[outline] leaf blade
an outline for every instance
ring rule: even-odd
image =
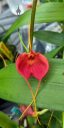
[[[37,7],[35,21],[37,23],[54,22],[57,21],[64,21],[64,12],[63,14],[64,10],[64,2],[50,2],[48,3],[44,3],[41,5]],[[12,25],[6,33],[4,37],[3,36],[3,41],[5,39],[13,32],[21,26],[22,28],[22,26],[27,24],[27,26],[30,22],[30,20],[31,10],[29,10],[27,11],[18,18]]]
[[[34,36],[38,39],[42,41],[44,41],[48,43],[54,44],[58,46],[60,46],[64,44],[64,33],[61,33],[49,31],[36,31],[38,32],[34,32]]]
[[[18,128],[18,126],[15,122],[10,120],[9,118],[5,113],[1,112],[0,113],[0,127],[5,128]]]
[[[63,92],[64,88],[64,79],[63,70],[64,64],[64,60],[54,59],[56,60],[52,60],[48,63],[50,63],[50,70],[48,74],[44,80],[42,81],[41,86],[37,99],[37,107],[41,107],[55,110],[59,110],[64,111],[64,90]],[[10,65],[7,68],[0,70],[0,98],[7,99],[7,100],[15,102],[21,104],[19,103],[24,104],[29,104],[31,102],[32,98],[31,94],[27,86],[25,81],[24,80],[17,72],[14,64]],[[34,91],[35,91],[38,81],[35,79],[30,79],[30,82],[32,86]],[[14,89],[14,94],[13,92]]]

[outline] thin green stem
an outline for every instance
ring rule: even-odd
[[[53,116],[53,112],[51,112],[51,114],[48,124],[47,128],[51,127],[50,126],[51,121]]]
[[[37,94],[38,94],[38,89],[39,91],[41,81],[39,81],[35,94],[36,95],[32,94],[33,96],[33,100],[31,102],[22,114],[19,119],[20,121],[22,119],[24,115],[33,103],[34,102],[35,102]],[[37,117],[39,115],[39,112],[36,111],[35,115],[33,115],[33,117]],[[24,78],[26,81],[28,85],[29,86],[30,86],[29,83],[25,78]],[[29,89],[31,90],[31,94],[32,92],[33,94],[32,89]],[[36,103],[35,106],[36,108]],[[32,87],[28,87],[30,88]],[[41,114],[41,111],[40,113]],[[43,111],[43,113],[44,113],[44,112]]]
[[[23,41],[21,36],[19,32],[18,31],[19,38],[21,43],[26,51],[27,53],[28,51],[28,50]]]
[[[63,117],[63,128],[64,128],[64,112],[62,113]]]
[[[31,51],[32,50],[33,38],[34,25],[35,17],[36,8],[37,4],[37,0],[33,0],[32,10],[31,15],[30,30],[29,31],[29,51]]]

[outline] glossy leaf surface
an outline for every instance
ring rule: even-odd
[[[51,2],[47,3],[44,3],[38,6],[36,12],[35,22],[38,23],[52,22],[59,21],[64,21],[64,2]],[[6,33],[3,39],[7,38],[10,34],[20,27],[22,27],[22,26],[30,23],[30,20],[31,10],[26,11],[24,14],[23,14],[14,22],[10,28]]]
[[[49,60],[50,65],[50,69],[48,73],[48,74],[45,79],[42,80],[41,87],[39,93],[37,97],[37,107],[48,108],[48,109],[59,110],[64,111],[64,70],[63,72],[64,64],[64,60],[60,59]],[[32,99],[31,94],[27,85],[25,81],[17,72],[15,66],[15,64],[12,64],[7,67],[1,70],[0,71],[0,98],[1,98],[11,101],[21,104],[28,104],[30,103]],[[30,79],[31,86],[33,87],[34,92],[35,92],[37,85],[38,81],[36,79],[32,78],[33,79]]]
[[[18,128],[18,126],[15,122],[11,121],[9,117],[5,114],[2,112],[0,112],[0,127],[3,128]]]

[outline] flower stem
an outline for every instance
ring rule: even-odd
[[[22,39],[22,35],[21,37],[20,32],[18,32],[19,38],[22,45],[27,53],[28,53],[28,50],[24,43]]]
[[[47,128],[50,128],[50,124],[53,116],[53,112],[51,112],[51,114],[48,124]]]
[[[32,10],[31,15],[30,27],[29,32],[29,51],[33,50],[32,49],[33,37],[34,25],[35,18],[35,14],[36,10],[37,0],[33,0]]]
[[[40,112],[38,111],[37,113],[36,104],[36,97],[38,93],[39,87],[40,89],[41,80],[39,81],[36,91],[34,96],[34,94],[30,85],[30,84],[27,79],[24,78],[31,92],[33,99],[31,102],[22,114],[19,119],[20,121],[24,116],[24,115],[33,103],[34,103],[35,112],[33,116],[32,114],[33,117],[37,117],[37,119],[40,125],[41,125],[41,124],[38,118],[38,115],[44,114],[46,111],[49,111],[47,110],[46,109]]]

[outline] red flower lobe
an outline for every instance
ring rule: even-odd
[[[24,113],[24,116],[32,116],[34,112],[32,107],[30,106],[28,110]],[[25,105],[21,105],[20,107],[20,111],[23,113],[27,108],[27,106]]]
[[[40,53],[37,53],[33,51],[29,52],[31,53],[23,53],[19,55],[16,61],[16,68],[18,72],[19,72],[21,76],[23,76],[27,79],[28,79],[32,76],[39,80],[41,80],[47,73],[49,68],[49,64],[47,58]]]

